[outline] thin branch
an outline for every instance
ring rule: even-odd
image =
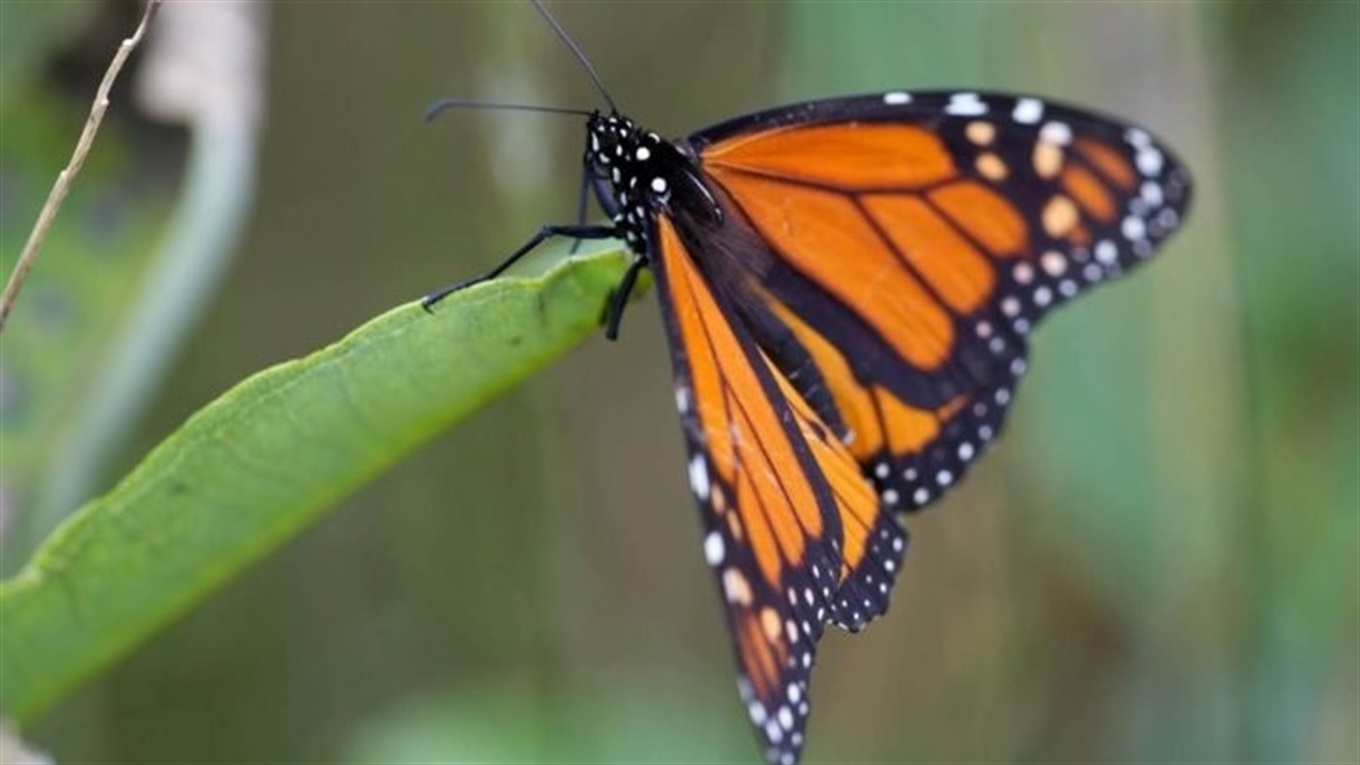
[[[91,111],[76,147],[67,166],[58,176],[54,184],[0,297],[0,331],[4,327],[26,277],[74,178],[78,173],[91,147],[109,103],[109,94],[116,79],[130,53],[137,47],[162,0],[149,0],[141,21],[133,34],[122,42],[110,64],[97,91]]]

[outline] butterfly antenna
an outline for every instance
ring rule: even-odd
[[[500,110],[512,110],[559,114],[569,114],[583,116],[590,116],[591,112],[579,109],[512,103],[493,102],[458,98],[446,98],[435,102],[427,110],[425,116],[426,121],[432,121],[445,111],[460,108]]]
[[[593,66],[581,50],[546,7],[541,0],[531,0],[532,4],[550,25],[558,37],[571,51],[583,67],[608,106],[613,113],[617,113],[618,109],[602,82]]]

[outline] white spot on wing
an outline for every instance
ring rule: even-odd
[[[885,105],[902,105],[910,103],[912,99],[910,93],[899,91],[885,93],[882,98]]]
[[[1160,172],[1163,166],[1164,158],[1161,152],[1154,147],[1148,146],[1137,151],[1135,158],[1135,163],[1142,174],[1146,176],[1154,176]]]
[[[1140,188],[1140,196],[1146,203],[1154,207],[1160,206],[1164,202],[1164,197],[1161,185],[1153,181],[1145,181]]]
[[[1095,255],[1098,262],[1108,265],[1115,262],[1117,258],[1117,249],[1111,240],[1102,240],[1095,246]]]
[[[705,559],[710,566],[715,566],[721,563],[725,555],[725,545],[721,535],[716,531],[712,531],[705,538],[703,544]]]
[[[1022,98],[1017,101],[1012,116],[1016,122],[1024,124],[1035,124],[1041,119],[1044,111],[1043,103],[1037,99],[1031,98]]]
[[[710,491],[710,486],[707,468],[702,455],[695,455],[691,461],[689,467],[689,475],[691,487],[697,497],[701,500],[707,501]]]
[[[1051,121],[1044,124],[1040,130],[1039,135],[1040,140],[1045,142],[1062,146],[1068,145],[1072,139],[1072,132],[1070,127],[1066,123],[1054,121]]]
[[[1121,227],[1121,232],[1128,240],[1142,240],[1146,235],[1146,227],[1143,220],[1134,216],[1128,216],[1123,221]]]
[[[958,116],[979,116],[987,113],[988,109],[987,105],[980,99],[978,94],[973,92],[954,93],[945,108],[946,113]]]

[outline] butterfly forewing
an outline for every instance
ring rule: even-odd
[[[1031,98],[971,93],[888,94],[805,104],[756,114],[701,132],[689,140],[710,180],[774,256],[774,264],[761,266],[759,296],[805,353],[779,353],[776,359],[811,358],[818,374],[801,376],[829,389],[835,410],[827,413],[890,509],[915,509],[930,503],[953,485],[999,431],[1016,385],[1027,368],[1025,339],[1040,318],[1057,305],[1138,265],[1179,224],[1189,200],[1188,175],[1172,155],[1145,131],[1097,115]],[[788,342],[766,331],[761,344],[785,347]]]

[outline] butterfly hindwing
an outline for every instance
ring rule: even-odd
[[[851,566],[872,564],[888,572],[880,581],[890,583],[906,541],[898,527],[882,528],[877,497],[847,449],[747,333],[747,327],[723,304],[668,219],[661,217],[654,234],[657,280],[676,366],[677,400],[689,450],[689,478],[704,521],[703,552],[715,575],[727,615],[739,669],[739,686],[750,718],[771,762],[795,762],[802,745],[808,706],[808,678],[824,623],[865,617],[867,607],[881,612],[888,588],[868,593],[843,587]],[[879,533],[872,545],[865,545],[872,529]]]

